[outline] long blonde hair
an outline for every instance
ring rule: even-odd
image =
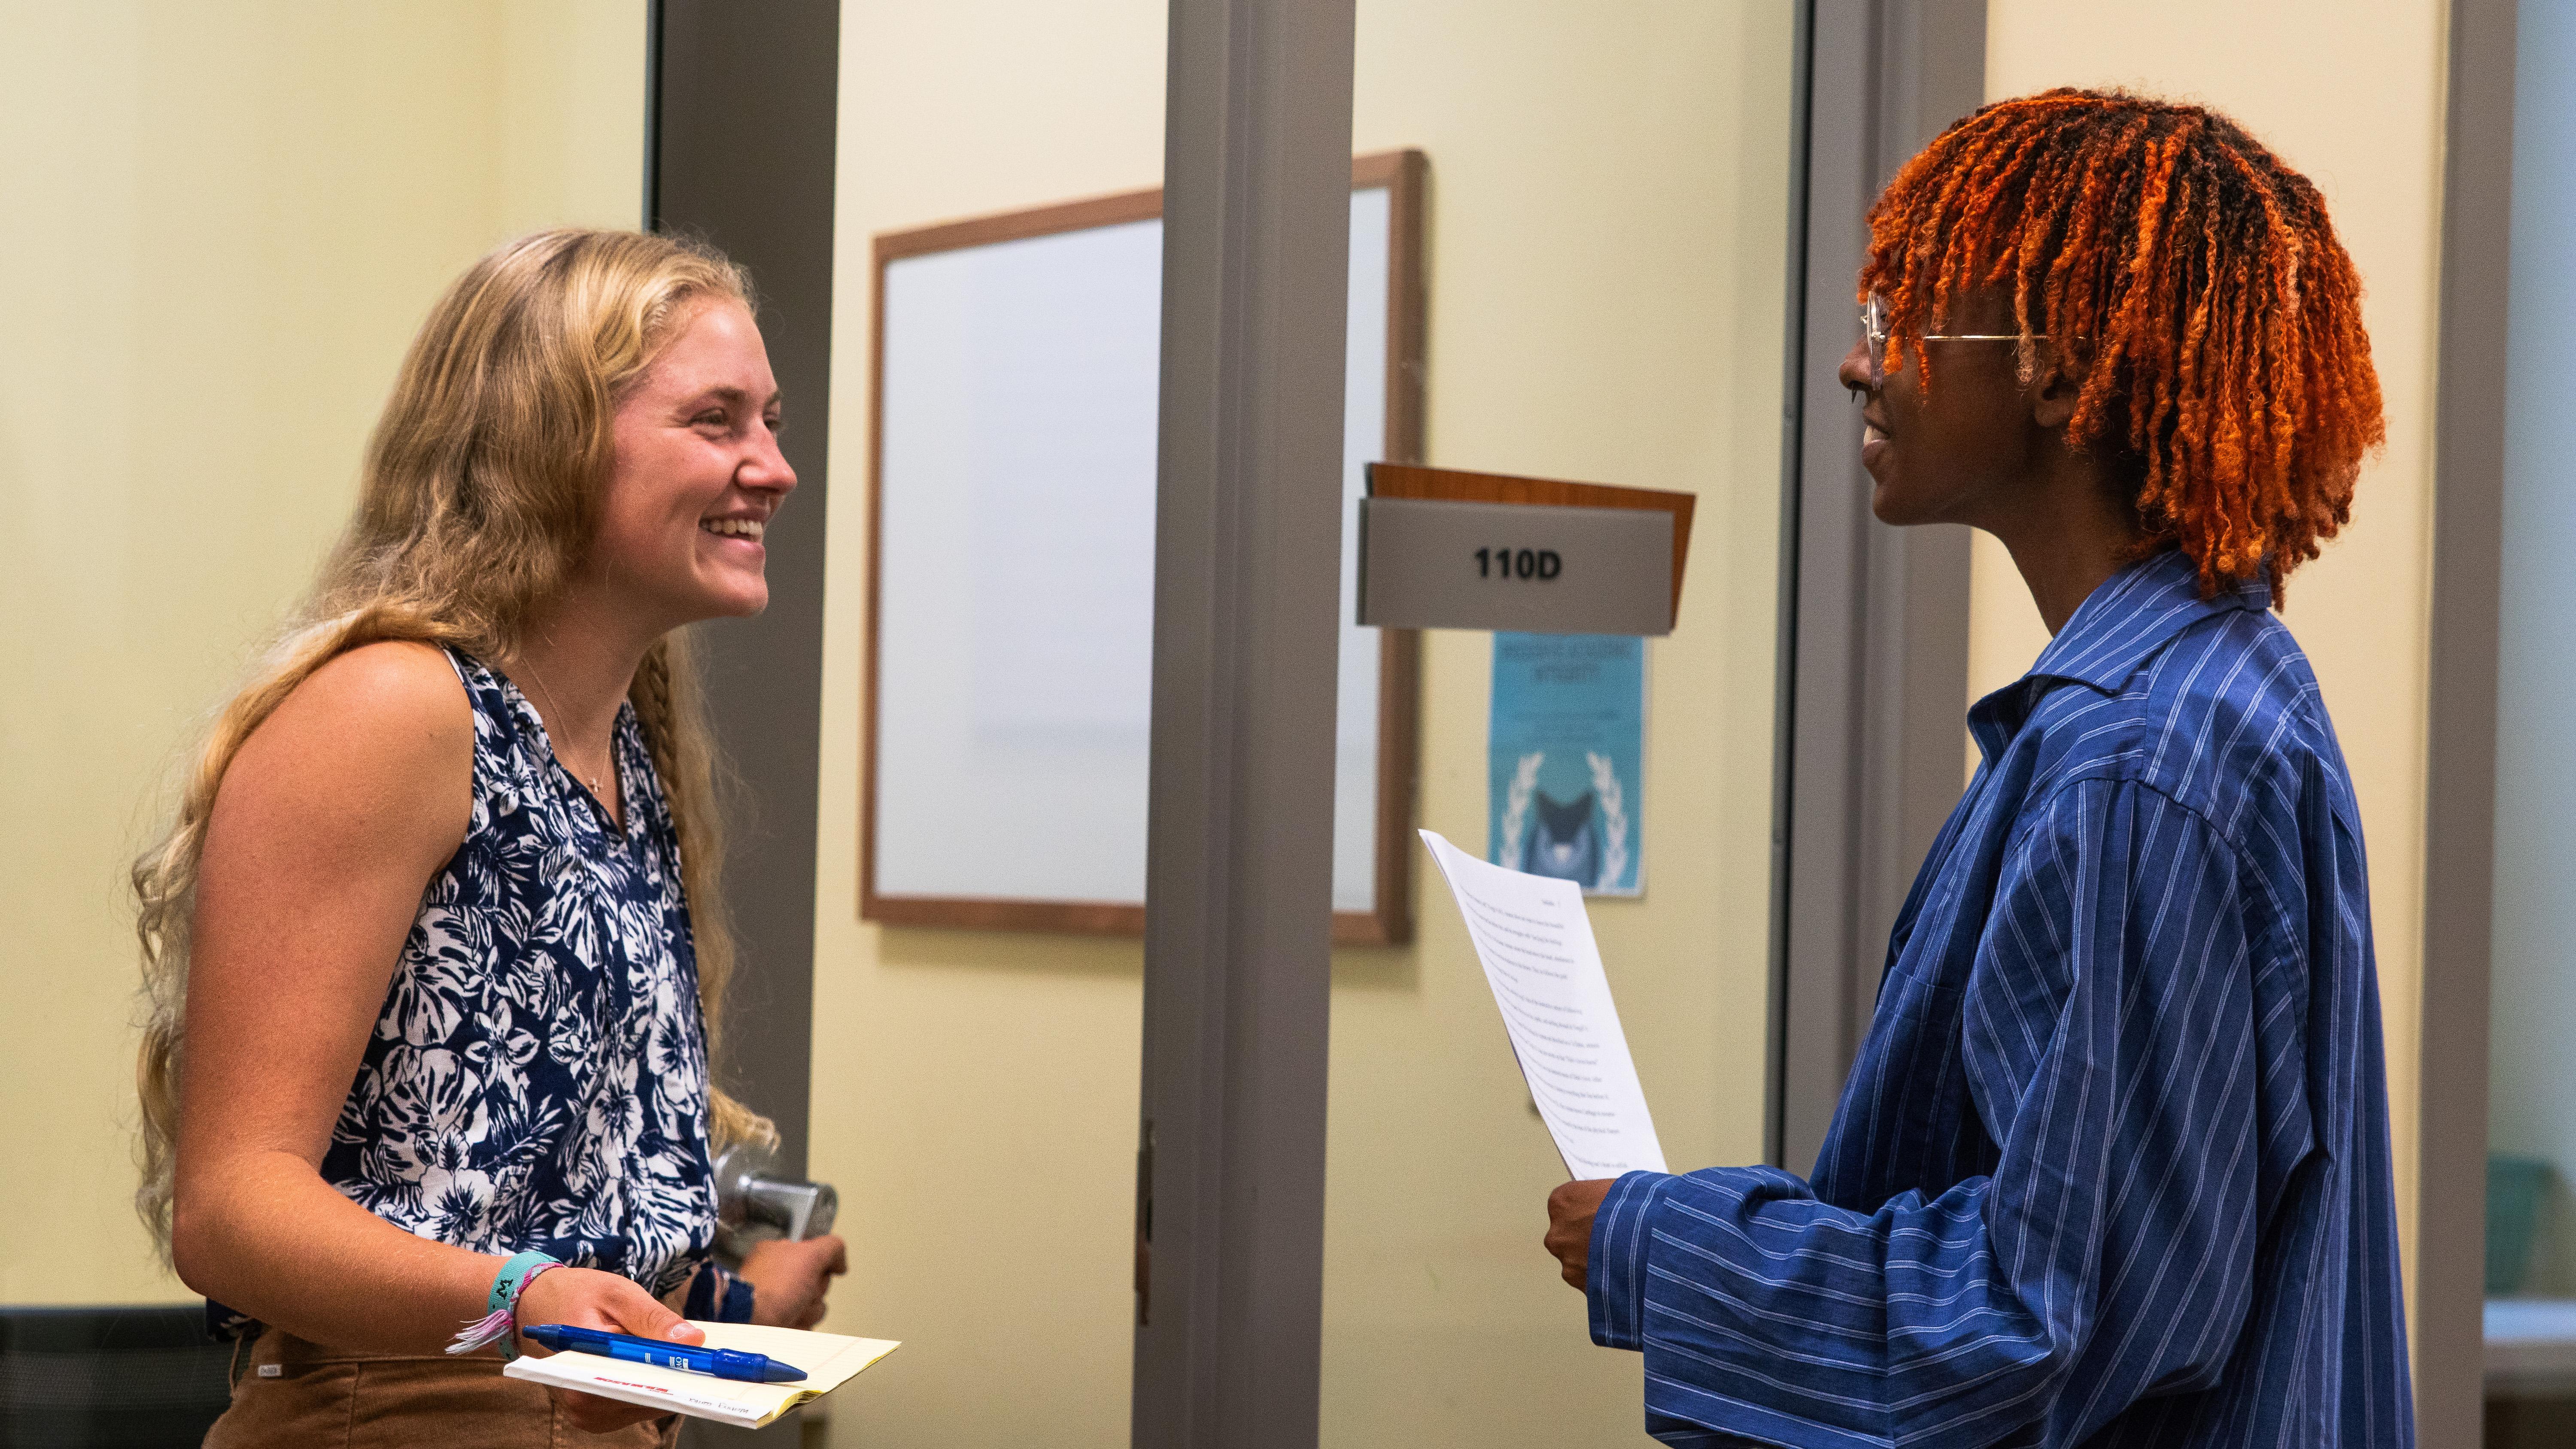
[[[487,662],[508,657],[534,613],[556,595],[588,547],[613,459],[613,413],[697,303],[722,298],[750,306],[749,280],[734,263],[705,247],[641,233],[566,229],[524,236],[482,257],[447,290],[413,341],[367,448],[357,511],[290,626],[212,723],[161,835],[134,865],[146,1013],[138,1065],[142,1174],[136,1206],[166,1257],[169,1246],[190,924],[207,820],[226,771],[243,743],[297,686],[332,657],[366,644],[397,639],[453,647]],[[721,838],[713,745],[685,635],[673,633],[648,649],[628,693],[669,802],[691,915],[704,1028],[712,1068],[734,952],[720,897]],[[769,1124],[711,1084],[711,1132],[716,1144],[772,1135]]]

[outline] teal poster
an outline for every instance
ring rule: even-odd
[[[1645,641],[1639,637],[1494,633],[1492,689],[1489,735],[1489,858],[1497,864],[1534,874],[1580,882],[1587,894],[1634,896],[1642,893],[1641,805],[1645,691]]]

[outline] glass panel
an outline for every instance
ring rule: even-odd
[[[1466,7],[1415,0],[1360,0],[1356,149],[1420,148],[1428,160],[1426,459],[1435,466],[1693,492],[1700,498],[1677,629],[1644,645],[1642,772],[1613,748],[1605,771],[1526,702],[1571,668],[1617,696],[1624,644],[1584,640],[1542,663],[1523,637],[1485,634],[1435,631],[1422,640],[1420,822],[1474,854],[1516,845],[1516,862],[1643,884],[1642,895],[1593,895],[1589,912],[1665,1152],[1676,1169],[1762,1157],[1784,320],[1787,310],[1794,6],[1669,0],[1619,7]],[[1584,1304],[1540,1245],[1548,1191],[1567,1176],[1526,1092],[1460,918],[1426,857],[1413,867],[1418,936],[1411,946],[1343,948],[1335,962],[1322,1422],[1325,1445],[1556,1445],[1633,1438],[1641,1415],[1638,1360],[1588,1344]],[[1491,720],[1497,683],[1513,720]]]
[[[2568,680],[2576,674],[2567,621],[2576,611],[2576,502],[2565,485],[2561,430],[2571,399],[2562,341],[2576,321],[2576,180],[2566,164],[2576,133],[2576,20],[2558,7],[2523,9],[2516,58],[2511,276],[2500,624],[2487,1245],[2488,1445],[2559,1445],[2576,1438],[2576,1121],[2576,1057],[2566,1047],[2576,1023],[2576,973],[2567,969],[2576,905],[2565,886],[2576,856],[2576,716],[2569,708]]]
[[[34,1310],[113,1304],[179,1305],[175,1345],[201,1344],[202,1311],[156,1258],[132,1207],[136,958],[125,869],[163,807],[160,786],[203,712],[218,703],[302,589],[351,506],[362,445],[413,331],[440,290],[475,257],[505,237],[553,223],[635,226],[641,209],[646,0],[529,0],[504,6],[185,5],[103,1],[11,10],[11,80],[0,88],[0,193],[11,198],[0,263],[17,282],[0,314],[0,478],[21,538],[0,580],[0,678],[0,1101],[0,1220],[15,1225],[0,1253],[0,1346],[92,1348],[96,1323],[58,1313],[34,1342]],[[88,1442],[30,1404],[0,1394],[0,1442]],[[118,1341],[153,1348],[152,1331],[129,1319]],[[219,1350],[210,1388],[217,1409],[224,1391]]]
[[[937,1446],[1124,1444],[1128,1437],[1141,994],[1141,897],[1159,306],[1158,199],[1162,170],[1166,7],[1152,0],[1082,5],[963,0],[951,4],[842,7],[832,477],[827,570],[810,1169],[841,1190],[851,1263],[830,1327],[910,1343],[830,1405],[832,1443]]]

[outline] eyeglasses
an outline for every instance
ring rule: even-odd
[[[1870,383],[1873,392],[1883,389],[1885,383],[1884,362],[1889,334],[1885,324],[1885,303],[1874,296],[1860,307],[1861,325],[1869,345],[1867,349]],[[1923,342],[1947,341],[1992,341],[2021,342],[2021,334],[1924,334],[1916,340]],[[2047,334],[2030,334],[2035,339],[2044,338]]]

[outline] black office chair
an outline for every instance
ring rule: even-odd
[[[230,1345],[209,1340],[201,1305],[0,1307],[0,1444],[15,1449],[176,1449],[196,1447],[229,1402]]]

